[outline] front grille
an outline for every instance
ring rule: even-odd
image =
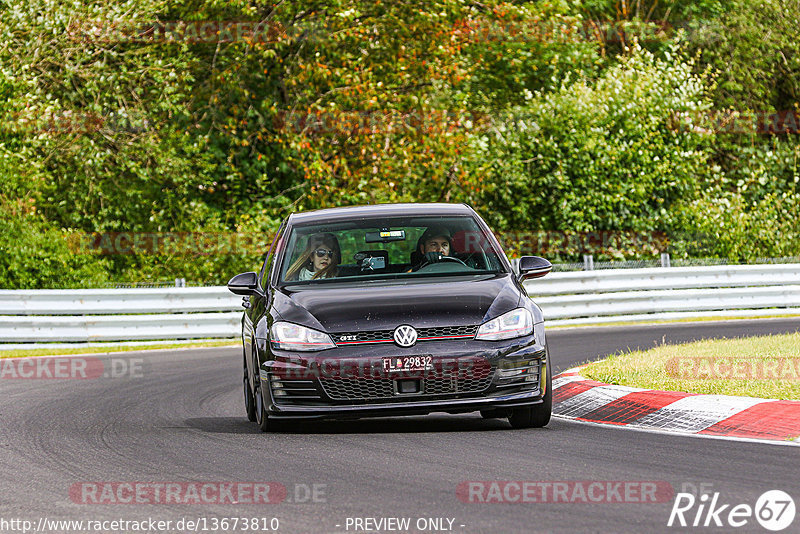
[[[394,389],[393,380],[389,379],[345,378],[340,379],[325,379],[320,382],[325,392],[331,399],[338,400],[350,400],[371,399],[390,398],[394,396]]]
[[[394,341],[393,338],[394,330],[378,330],[376,331],[352,332],[333,333],[331,336],[337,345],[363,344],[376,343],[390,343]],[[473,338],[477,332],[478,326],[469,325],[467,326],[450,326],[425,328],[417,329],[418,337],[418,341],[428,341],[444,339]]]
[[[466,377],[462,376],[427,376],[420,379],[420,391],[416,393],[407,393],[400,394],[396,392],[395,378],[342,378],[322,379],[320,383],[325,393],[333,400],[359,400],[396,399],[410,397],[419,397],[479,393],[487,389],[491,384],[493,373],[488,371],[485,376]]]
[[[358,343],[376,343],[393,342],[393,330],[381,330],[377,331],[357,332],[334,333],[331,336],[337,345],[342,345]]]
[[[427,328],[418,330],[418,340],[426,340],[431,338],[435,338],[474,337],[479,326],[451,326],[449,327],[439,327]]]
[[[425,394],[432,395],[437,395],[459,393],[473,393],[480,392],[488,388],[491,382],[492,376],[491,375],[481,378],[459,379],[454,378],[450,379],[430,379],[425,382]]]

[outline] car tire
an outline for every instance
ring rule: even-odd
[[[262,432],[268,432],[272,430],[272,426],[267,413],[266,404],[263,393],[262,382],[260,376],[256,374],[255,381],[255,389],[254,393],[256,422]]]
[[[512,409],[511,413],[508,418],[510,423],[513,428],[540,428],[545,426],[550,422],[552,411],[552,382],[549,359],[546,370],[546,390],[542,403],[528,407]]]
[[[254,395],[251,387],[249,381],[248,371],[246,361],[244,361],[243,378],[243,391],[246,414],[250,422],[256,422],[256,404]]]
[[[531,426],[532,407],[524,407],[520,408],[513,408],[508,418],[509,422],[513,428],[517,429],[524,428],[530,428]]]

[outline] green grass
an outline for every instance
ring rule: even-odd
[[[606,383],[652,389],[707,394],[746,396],[773,399],[800,400],[800,332],[792,334],[720,340],[708,340],[679,345],[662,345],[646,351],[632,351],[615,354],[602,361],[591,364],[583,370],[582,376]]]
[[[0,350],[0,358],[24,357],[35,356],[60,355],[94,354],[99,353],[122,352],[167,349],[212,347],[237,346],[239,340],[214,340],[212,341],[206,341],[179,343],[157,343],[145,345],[109,345],[68,348],[47,348],[25,349]]]

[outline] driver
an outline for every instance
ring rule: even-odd
[[[416,271],[425,263],[432,263],[437,261],[442,256],[450,256],[452,248],[452,237],[449,230],[443,226],[434,226],[428,228],[419,239],[417,249],[412,255],[411,261],[412,265],[412,271]]]
[[[419,250],[422,255],[432,252],[438,253],[444,256],[449,256],[451,250],[452,238],[448,229],[444,227],[432,227],[427,229],[420,239]]]

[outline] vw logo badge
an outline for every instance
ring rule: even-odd
[[[397,345],[403,347],[408,347],[412,346],[416,343],[418,335],[416,330],[412,326],[406,325],[401,325],[396,328],[393,335],[394,340]]]

